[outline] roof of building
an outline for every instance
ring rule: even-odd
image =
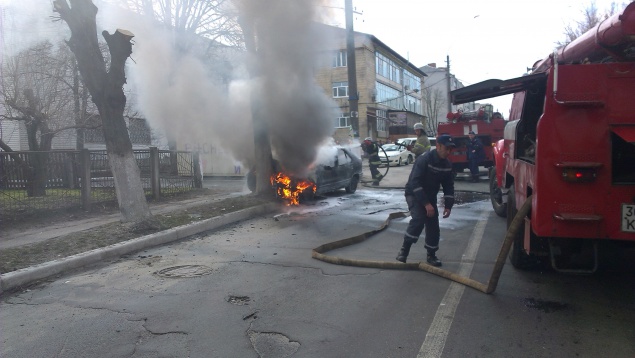
[[[405,64],[408,68],[422,76],[427,77],[428,75],[418,67],[413,64],[408,60],[391,48],[385,43],[379,39],[374,35],[356,31],[354,31],[356,35],[366,36],[370,41],[384,49],[388,52],[393,56],[398,59]],[[347,30],[340,27],[323,24],[325,26],[333,30],[344,32]]]

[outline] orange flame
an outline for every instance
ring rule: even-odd
[[[271,176],[271,184],[276,186],[276,193],[278,197],[287,201],[287,206],[295,205],[299,205],[300,194],[309,189],[315,193],[317,188],[315,184],[308,180],[295,180],[281,172]]]

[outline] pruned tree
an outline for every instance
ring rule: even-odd
[[[273,161],[270,141],[269,136],[269,129],[267,124],[263,117],[263,105],[256,96],[251,96],[251,109],[253,125],[253,131],[255,148],[259,148],[255,152],[255,166],[252,170],[256,175],[256,194],[261,195],[267,195],[271,193],[272,189],[270,179],[273,173]],[[253,57],[257,57],[258,48],[256,40],[257,36],[254,24],[244,17],[240,18],[240,25],[243,30],[245,43],[247,50]],[[254,62],[251,62],[249,70],[251,76],[256,78],[259,74],[259,70]]]
[[[231,0],[106,0],[108,3],[149,19],[156,24],[161,26],[173,35],[170,40],[178,54],[192,54],[214,67],[230,72],[226,59],[222,58],[221,52],[226,51],[228,47],[238,47],[243,48],[243,39],[241,30],[237,23],[237,15]],[[177,140],[174,133],[165,133],[168,145],[171,150],[177,150]]]
[[[432,135],[436,135],[439,119],[443,109],[446,108],[446,102],[444,92],[438,88],[429,87],[423,89],[423,100],[424,104],[423,107],[424,113],[427,118],[426,125],[428,134]]]
[[[2,79],[0,79],[0,95],[4,109],[0,120],[17,122],[22,124],[26,130],[26,136],[29,150],[34,152],[29,157],[29,162],[17,160],[25,174],[28,196],[44,196],[47,182],[47,152],[51,150],[53,138],[60,133],[75,126],[67,119],[70,118],[69,104],[71,100],[70,90],[65,83],[69,77],[67,49],[57,48],[49,42],[45,41],[29,48],[8,59],[4,65]],[[15,151],[0,138],[0,147],[4,150],[10,152]]]
[[[241,30],[237,22],[237,15],[231,0],[107,0],[111,3],[138,14],[149,17],[174,32],[183,35],[193,35],[188,37],[191,41],[179,41],[178,45],[189,51],[195,39],[201,37],[211,40],[206,43],[211,47],[215,42],[230,46],[243,46],[243,39]]]
[[[155,225],[145,197],[139,168],[135,159],[124,116],[126,98],[123,87],[126,82],[125,71],[125,63],[132,52],[132,39],[134,35],[126,30],[118,29],[112,34],[103,30],[102,35],[107,43],[110,55],[109,68],[100,50],[97,35],[96,17],[98,9],[91,0],[70,0],[70,6],[67,0],[54,0],[54,10],[70,28],[71,36],[67,43],[76,58],[79,71],[99,112],[111,169],[113,174],[118,202],[123,221]]]

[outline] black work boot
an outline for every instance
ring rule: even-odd
[[[431,265],[436,267],[440,267],[442,266],[442,262],[438,259],[434,253],[430,254],[429,252],[427,258],[427,263]]]
[[[406,263],[407,257],[408,255],[412,244],[410,243],[404,243],[397,255],[396,260],[402,262],[402,263]]]

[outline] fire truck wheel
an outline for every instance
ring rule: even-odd
[[[534,266],[537,262],[535,255],[527,254],[524,250],[524,237],[525,225],[523,221],[514,236],[512,246],[509,252],[509,259],[511,263],[515,268],[525,270]],[[516,204],[514,194],[514,187],[513,183],[508,192],[507,213],[507,228],[509,229],[510,225],[517,213]]]
[[[345,187],[345,191],[350,194],[355,193],[359,181],[359,177],[358,176],[354,176],[349,183],[349,185]]]
[[[492,206],[496,214],[501,217],[507,217],[507,204],[503,202],[503,197],[501,189],[498,186],[496,178],[496,172],[494,167],[491,167],[489,171],[489,183],[490,195]]]

